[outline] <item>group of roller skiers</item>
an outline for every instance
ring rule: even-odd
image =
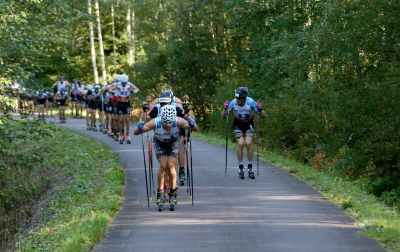
[[[157,190],[157,201],[158,210],[162,212],[166,196],[168,199],[169,207],[172,212],[177,202],[177,181],[182,187],[185,183],[185,161],[184,148],[187,148],[187,133],[198,130],[192,107],[189,102],[189,96],[185,95],[180,99],[174,95],[172,89],[168,88],[163,90],[154,100],[151,95],[147,96],[145,101],[142,105],[142,114],[132,134],[138,135],[148,132],[152,135],[150,142],[159,164]],[[126,74],[121,74],[113,81],[101,89],[99,84],[86,86],[79,80],[72,86],[62,78],[54,85],[60,108],[60,121],[65,121],[65,102],[60,98],[71,96],[71,100],[84,105],[77,107],[76,113],[82,115],[82,108],[87,107],[87,130],[99,130],[116,139],[121,145],[125,140],[128,145],[131,141],[129,129],[131,122],[131,97],[140,90],[134,84],[130,82]],[[254,118],[265,117],[262,104],[257,102],[248,96],[248,87],[239,87],[234,91],[235,98],[230,101],[225,101],[221,113],[221,117],[226,120],[228,128],[228,119],[230,112],[233,112],[233,126],[237,144],[238,174],[240,179],[244,179],[245,171],[243,161],[243,150],[245,145],[247,149],[247,171],[249,179],[255,179],[253,167],[253,136],[255,132]],[[96,124],[97,114],[99,119],[99,129]],[[166,195],[165,190],[168,185],[168,191]]]

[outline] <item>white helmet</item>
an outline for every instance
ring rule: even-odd
[[[100,87],[99,83],[98,85],[97,83],[94,87],[95,89],[99,89]]]
[[[123,83],[127,83],[129,79],[128,76],[129,75],[123,74],[121,75],[117,75],[117,78],[119,82]]]
[[[173,123],[176,119],[176,109],[174,106],[170,105],[163,105],[165,106],[161,107],[161,122],[164,124],[169,124]]]
[[[90,90],[94,89],[93,88],[93,87],[90,83],[88,86],[87,84],[87,89]]]

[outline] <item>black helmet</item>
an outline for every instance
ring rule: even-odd
[[[167,89],[162,91],[158,98],[159,102],[162,106],[168,104],[169,104],[173,101],[172,100],[173,95],[171,90],[169,89]]]
[[[248,94],[248,88],[246,87],[240,87],[236,89],[235,92],[235,97],[238,98],[246,98]]]
[[[165,89],[161,92],[160,96],[163,95],[165,95],[162,97],[170,97],[172,99],[174,95],[172,89],[168,88],[166,89]]]

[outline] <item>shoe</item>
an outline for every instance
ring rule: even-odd
[[[94,124],[92,128],[93,130],[93,131],[97,132],[97,128],[95,124]]]
[[[131,140],[129,134],[128,136],[127,134],[126,139],[127,144],[131,144]]]
[[[89,125],[87,125],[87,130],[90,130],[91,128],[91,126]]]
[[[179,181],[181,186],[184,186],[185,180],[185,173],[184,169],[179,169]]]
[[[118,141],[118,133],[116,131],[114,134],[114,140],[117,141]]]
[[[248,177],[251,179],[255,179],[255,176],[253,171],[252,170],[248,170]]]
[[[178,189],[170,189],[169,197],[169,201],[170,211],[174,211],[175,207],[175,206],[177,203],[177,195],[176,190]]]
[[[239,173],[239,178],[243,180],[244,178],[244,173],[243,169],[240,169],[238,175]]]
[[[119,134],[119,139],[118,139],[120,144],[123,144],[123,135],[121,134]]]
[[[156,203],[158,207],[158,211],[163,211],[163,205],[164,201],[163,196],[163,190],[158,190],[157,193],[157,199]]]

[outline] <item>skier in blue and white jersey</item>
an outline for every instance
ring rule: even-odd
[[[153,145],[160,167],[158,174],[158,180],[157,203],[159,211],[163,211],[163,196],[164,182],[165,175],[170,176],[172,185],[169,194],[170,210],[174,210],[174,206],[176,205],[176,196],[177,182],[176,184],[177,175],[175,167],[179,144],[179,128],[187,128],[191,127],[194,131],[198,130],[195,120],[189,117],[187,121],[177,116],[176,107],[171,105],[165,105],[161,107],[161,113],[160,117],[157,117],[144,124],[143,122],[139,122],[134,131],[134,135],[138,135],[151,130],[154,130]]]
[[[237,155],[239,170],[239,177],[244,180],[244,176],[243,153],[243,148],[245,145],[247,149],[248,167],[248,175],[250,179],[255,179],[254,172],[252,167],[253,155],[253,150],[252,137],[254,133],[254,113],[258,114],[262,117],[266,116],[265,115],[262,104],[257,102],[250,97],[248,97],[248,87],[240,87],[235,90],[235,98],[231,102],[225,101],[224,104],[224,108],[221,113],[221,117],[225,119],[228,113],[229,114],[232,110],[234,115],[233,123],[234,129],[234,133],[236,137],[237,143]]]

